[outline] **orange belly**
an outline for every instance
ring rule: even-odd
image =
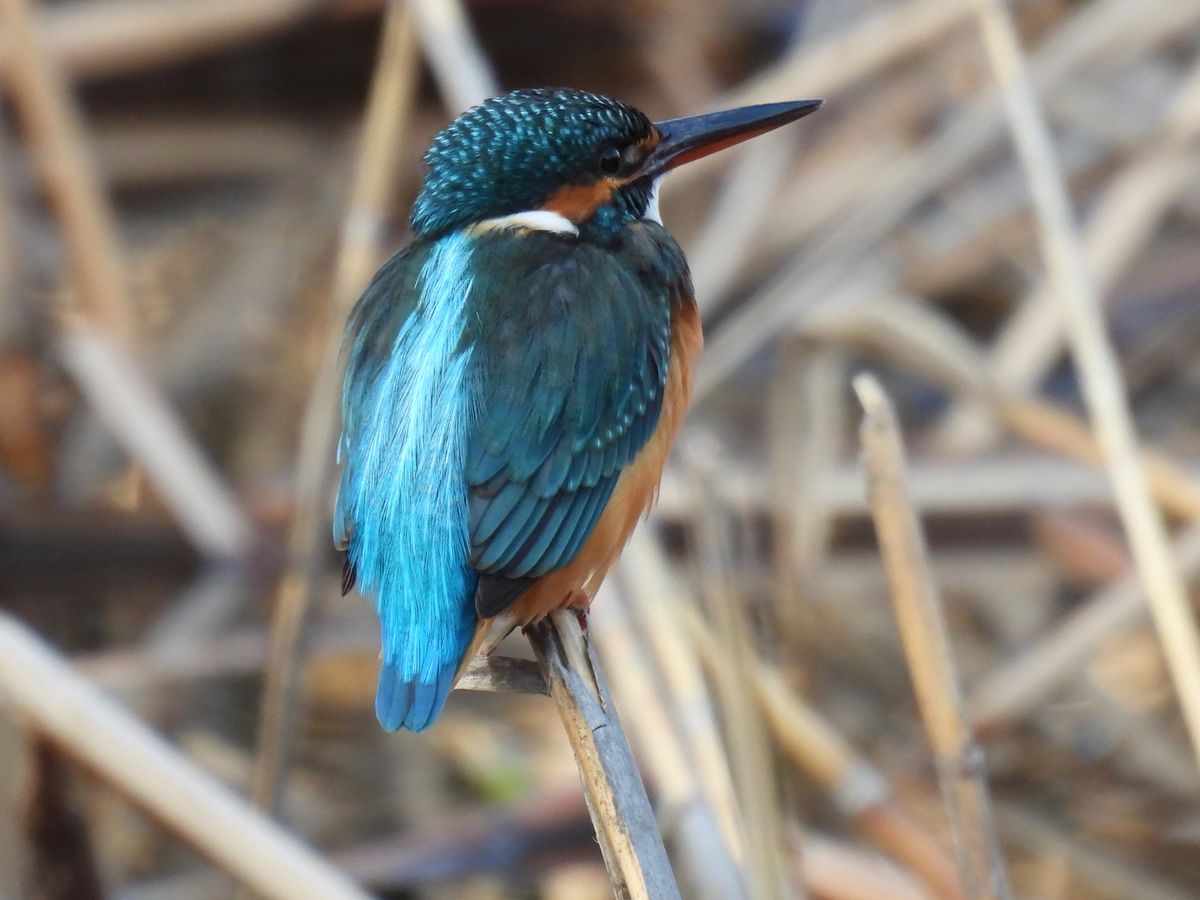
[[[656,497],[663,470],[691,397],[693,368],[702,346],[700,317],[692,298],[687,297],[672,317],[672,334],[667,378],[659,422],[645,446],[620,476],[613,493],[590,535],[575,558],[565,566],[539,578],[511,607],[512,614],[522,626],[538,621],[554,610],[566,606],[586,607],[627,542],[639,519],[648,512]]]

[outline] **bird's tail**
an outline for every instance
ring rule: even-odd
[[[439,716],[458,677],[460,667],[474,640],[474,617],[472,613],[435,639],[427,634],[428,642],[420,649],[409,647],[410,654],[386,655],[380,670],[376,698],[376,716],[383,728],[390,732],[402,728],[417,732],[427,729]],[[417,674],[413,674],[412,660],[415,655],[424,658]],[[410,661],[410,666],[402,667],[402,660]],[[409,635],[417,633],[415,628]]]
[[[511,630],[519,625],[517,619],[503,615],[494,619],[481,619],[476,622],[463,651],[455,658],[447,660],[431,683],[403,677],[395,666],[386,663],[381,667],[376,699],[377,718],[383,727],[390,731],[405,728],[414,731],[422,731],[433,723],[440,713],[450,692],[465,670],[468,662],[478,653],[488,654]]]
[[[376,699],[376,713],[379,723],[389,732],[403,728],[416,732],[423,731],[433,723],[441,712],[456,679],[459,662],[457,658],[444,664],[433,679],[428,681],[406,677],[393,665],[384,662],[380,671]]]

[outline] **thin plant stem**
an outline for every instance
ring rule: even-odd
[[[1146,593],[1198,764],[1200,760],[1200,634],[1181,571],[1171,553],[1166,526],[1152,499],[1118,363],[1106,329],[1053,145],[1029,78],[1026,62],[1009,12],[1002,0],[975,0],[983,41],[999,85],[1007,120],[1028,180],[1039,227],[1038,232],[1050,282],[1062,308],[1072,354],[1082,381],[1084,395],[1113,486],[1116,503]]]
[[[589,809],[615,895],[633,900],[671,900],[680,896],[646,790],[617,715],[602,668],[573,611],[557,611],[529,630],[529,637],[565,727],[576,760]]]
[[[891,405],[879,384],[871,375],[861,374],[854,379],[854,387],[865,413],[860,432],[869,488],[869,497],[898,626],[924,725],[932,745],[965,890],[971,898],[1008,898],[1008,884],[991,813],[982,749],[975,742],[965,716],[940,599],[930,571],[924,534],[913,508],[905,482],[903,447]]]

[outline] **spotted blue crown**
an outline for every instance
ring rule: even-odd
[[[537,208],[557,190],[572,183],[584,184],[596,177],[596,147],[629,144],[650,135],[653,125],[643,113],[617,100],[584,91],[560,88],[519,90],[488,100],[463,114],[435,137],[425,159],[427,174],[410,219],[413,232],[429,239],[481,220]]]

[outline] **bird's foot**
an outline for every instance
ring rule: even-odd
[[[592,599],[583,589],[572,589],[557,606],[522,625],[522,633],[527,634],[529,629],[537,625],[551,613],[556,610],[568,610],[574,612],[582,630],[587,631],[588,608]]]
[[[563,608],[574,611],[581,629],[586,633],[588,622],[588,610],[591,598],[581,589],[573,589],[563,603]]]

